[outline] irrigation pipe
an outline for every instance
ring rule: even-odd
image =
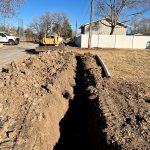
[[[108,70],[108,69],[103,61],[100,56],[96,55],[95,58],[96,58],[98,62],[101,66],[103,69],[106,76],[107,77],[111,77],[111,75],[109,71]]]

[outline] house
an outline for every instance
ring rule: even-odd
[[[110,19],[106,18],[104,19],[98,20],[94,22],[92,22],[92,34],[99,35],[97,34],[106,35],[110,35],[111,30],[110,23]],[[126,35],[127,29],[127,25],[118,22],[116,27],[115,28],[114,33],[112,34],[117,35]],[[89,34],[89,22],[88,24],[83,25],[82,24],[80,28],[81,30],[81,34]]]

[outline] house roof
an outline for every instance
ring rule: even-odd
[[[92,22],[93,23],[100,22],[98,21],[107,20],[105,21],[110,22],[112,21],[108,18],[102,18],[104,19],[100,19]],[[127,25],[119,22],[117,22],[117,25],[122,26],[126,28],[127,28]],[[86,24],[84,24],[80,26],[80,28],[86,26],[90,24],[88,23]]]

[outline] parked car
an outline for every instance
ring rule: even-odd
[[[11,45],[18,45],[20,41],[20,38],[18,37],[13,36],[8,34],[9,33],[4,32],[0,32],[0,43],[9,43]]]

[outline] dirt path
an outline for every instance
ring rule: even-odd
[[[24,50],[31,49],[32,49],[36,47],[36,45],[31,43],[32,44],[28,43],[22,43],[17,46],[8,46],[6,45],[2,48],[0,48],[0,67],[1,67],[12,62],[12,61],[23,57],[27,55],[27,52]]]

